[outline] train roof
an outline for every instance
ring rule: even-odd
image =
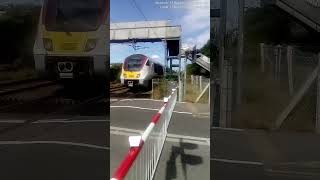
[[[150,57],[146,55],[142,54],[133,54],[125,58],[126,61],[128,58],[146,58],[150,60],[148,61],[154,62],[152,63],[158,64],[162,66],[164,66],[162,63],[157,60]]]

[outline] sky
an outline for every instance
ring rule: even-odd
[[[110,16],[111,22],[124,22],[152,20],[170,20],[172,25],[181,25],[182,29],[182,47],[191,47],[195,45],[200,48],[209,40],[210,36],[210,0],[169,0],[180,4],[181,6],[174,8],[161,8],[160,3],[168,0],[110,0]],[[158,43],[137,43],[142,49],[134,50],[134,48],[128,44],[111,44],[110,48],[111,50],[111,63],[115,63],[122,62],[128,56],[135,53],[141,53],[151,57],[157,57],[161,63],[164,63],[164,58],[165,52],[164,45],[160,42]],[[134,4],[134,1],[142,11],[141,14]]]

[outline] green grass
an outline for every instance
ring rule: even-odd
[[[184,98],[184,101],[189,102],[195,103],[196,101],[196,100],[201,93],[201,91],[193,85],[192,86],[191,81],[189,78],[187,81],[186,89],[187,88],[186,90],[186,94]],[[209,93],[208,89],[205,93],[200,99],[198,103],[208,103]]]
[[[168,95],[167,88],[167,80],[165,79],[160,79],[160,83],[155,85],[154,85],[152,94],[152,98],[155,99],[160,99],[158,100],[162,99]]]

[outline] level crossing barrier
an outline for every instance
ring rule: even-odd
[[[148,126],[143,133],[139,136],[130,136],[129,139],[130,148],[128,152],[123,160],[116,170],[111,180],[152,180],[156,171],[157,165],[159,161],[160,157],[165,141],[167,134],[167,130],[171,119],[172,113],[176,103],[177,97],[177,90],[172,88],[172,92],[170,96],[164,99],[164,104],[160,109],[152,118],[152,120]]]

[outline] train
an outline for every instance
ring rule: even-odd
[[[35,69],[40,78],[45,79],[56,80],[60,82],[80,80],[101,80],[105,81],[108,77],[109,61],[108,36],[109,38],[109,0],[44,0],[41,9],[37,32],[33,50]]]
[[[155,78],[160,78],[164,76],[165,71],[165,67],[160,62],[145,55],[141,54],[135,54],[128,56],[124,61],[122,67],[122,71],[120,77],[121,84],[130,88],[141,87],[150,88],[152,84],[152,79]]]

